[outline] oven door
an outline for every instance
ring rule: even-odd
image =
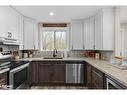
[[[29,63],[22,65],[18,67],[11,70],[9,74],[9,84],[10,84],[12,88],[10,89],[15,89],[25,82],[27,81],[28,77],[28,71]]]

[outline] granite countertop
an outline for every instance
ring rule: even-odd
[[[109,62],[108,61],[93,59],[95,58],[70,58],[56,59],[50,59],[36,58],[25,58],[21,59],[18,60],[36,61],[85,61],[90,64],[94,67],[98,69],[104,73],[108,75],[116,80],[127,87],[127,70],[122,70],[113,66],[109,65]]]

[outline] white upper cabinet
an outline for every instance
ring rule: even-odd
[[[24,46],[24,50],[34,49],[34,25],[32,20],[28,18],[24,18],[24,42],[23,40]]]
[[[0,7],[0,37],[7,37],[7,14],[6,16],[7,7]]]
[[[37,50],[39,49],[39,44],[38,46],[39,41],[38,37],[39,29],[38,23],[35,22],[34,25],[34,49]]]
[[[114,9],[102,9],[101,11],[96,14],[95,19],[95,50],[114,50]]]
[[[20,16],[15,10],[10,7],[9,6],[8,10],[7,14],[8,12],[8,18],[5,19],[8,19],[8,26],[7,24],[8,28],[8,31],[6,32],[10,32],[12,35],[12,37],[10,38],[19,40],[20,26]]]
[[[20,45],[19,46],[19,50],[23,50],[23,42],[24,38],[23,33],[24,35],[23,30],[23,26],[24,28],[23,21],[23,15],[20,15],[20,31],[19,35],[20,35],[19,39]]]
[[[20,23],[20,16],[13,8],[6,6],[2,6],[4,7],[0,7],[0,21],[1,29],[0,27],[1,35],[0,37],[3,37],[8,38],[9,37],[11,39],[14,39],[19,40],[19,32],[20,30],[19,29],[20,25],[19,27]],[[10,33],[11,36],[10,37],[9,36]]]
[[[23,37],[23,50],[37,50],[38,48],[38,26],[37,22],[34,21],[34,20],[24,17],[24,24]]]
[[[85,19],[84,24],[84,42],[85,50],[94,50],[94,17],[90,17],[92,18]]]
[[[83,21],[81,20],[73,20],[71,23],[71,49],[76,50],[80,50],[84,49],[83,40]]]

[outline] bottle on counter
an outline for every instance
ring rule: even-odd
[[[95,59],[100,59],[100,53],[95,53]]]
[[[24,51],[23,56],[24,54],[24,58],[28,58],[28,54],[27,51]]]

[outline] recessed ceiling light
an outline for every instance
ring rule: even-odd
[[[52,16],[55,14],[52,12],[50,12],[49,15]]]

